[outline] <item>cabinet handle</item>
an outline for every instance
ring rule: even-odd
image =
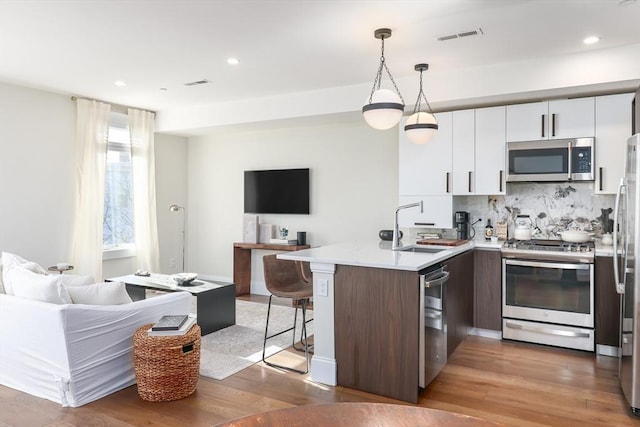
[[[554,112],[552,115],[552,122],[551,126],[552,136],[555,137],[556,135],[556,115]]]
[[[468,173],[468,190],[470,194],[472,191],[472,173],[470,170]]]
[[[500,170],[499,173],[499,192],[503,192],[503,175],[504,171],[502,170]]]
[[[448,171],[446,174],[446,193],[449,193],[450,191],[449,184],[450,178],[450,174]]]
[[[414,225],[417,226],[435,226],[435,223],[433,222],[415,222]]]
[[[603,191],[603,167],[599,167],[599,190],[602,191]]]
[[[541,115],[541,137],[545,137],[545,114]]]

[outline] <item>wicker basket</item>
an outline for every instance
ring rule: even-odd
[[[185,335],[175,336],[148,336],[147,332],[153,325],[148,324],[139,328],[134,335],[134,365],[138,391],[141,398],[148,401],[167,401],[181,399],[195,392],[199,376],[201,337],[201,328],[196,323]]]

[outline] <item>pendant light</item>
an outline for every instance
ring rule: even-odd
[[[366,122],[372,127],[380,130],[389,129],[398,124],[402,117],[404,109],[404,101],[386,64],[384,53],[384,39],[391,37],[391,30],[386,28],[376,29],[374,33],[375,38],[381,39],[381,53],[380,62],[370,95],[367,102],[362,109],[363,116]],[[381,84],[383,68],[387,74],[395,90],[383,89],[380,88]]]
[[[404,128],[407,138],[412,142],[416,144],[425,144],[431,140],[435,135],[438,129],[438,124],[436,119],[432,112],[427,99],[423,91],[423,72],[428,70],[428,64],[415,64],[415,70],[420,72],[420,82],[418,98],[415,105],[413,114],[408,118]],[[423,97],[426,107],[426,111],[421,111],[422,101]]]

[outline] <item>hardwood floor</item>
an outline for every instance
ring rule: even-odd
[[[640,420],[630,415],[620,391],[617,379],[617,359],[581,352],[471,336],[467,338],[456,351],[441,374],[421,395],[418,405],[474,416],[512,426],[640,426]],[[141,400],[134,386],[79,408],[62,408],[57,404],[0,386],[0,426],[57,426],[210,426],[236,418],[273,409],[316,403],[352,401],[363,402],[406,403],[341,387],[330,387],[309,382],[309,376],[282,372],[259,363],[221,381],[201,377],[196,392],[187,398],[171,402],[154,403]],[[291,361],[301,358],[296,351],[282,355]]]

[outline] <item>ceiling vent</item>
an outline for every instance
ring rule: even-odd
[[[437,37],[438,42],[439,41],[446,41],[460,38],[474,36],[483,35],[483,32],[481,28],[480,28],[472,30],[456,33],[455,34],[445,35]]]
[[[186,83],[183,85],[188,86],[194,86],[206,84],[211,83],[211,81],[207,79],[204,79],[200,80]]]

